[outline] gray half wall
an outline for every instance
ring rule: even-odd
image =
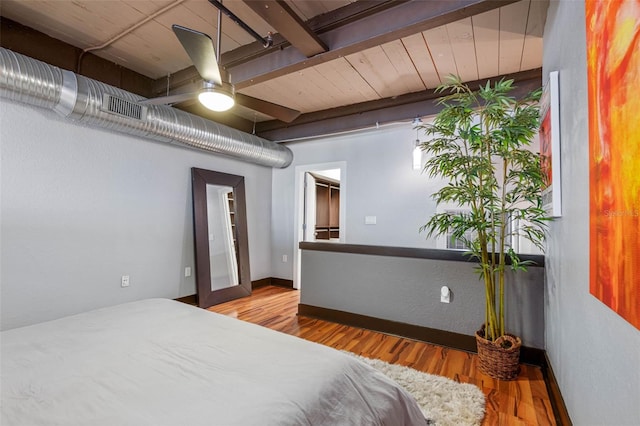
[[[474,263],[400,257],[307,250],[302,250],[301,291],[301,304],[337,310],[415,325],[469,335],[473,335],[484,320],[484,287],[474,270]],[[534,267],[525,273],[519,273],[513,282],[514,277],[509,276],[508,299],[508,331],[521,337],[525,346],[544,349],[544,268]],[[440,289],[445,284],[451,289],[453,296],[450,304],[440,303]]]

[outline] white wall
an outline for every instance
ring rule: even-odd
[[[197,151],[79,126],[63,119],[51,112],[0,100],[1,179],[1,328],[7,329],[122,302],[150,297],[172,298],[195,293],[194,275],[184,278],[184,266],[194,266],[190,167],[197,167],[245,176],[251,268],[252,280],[272,276],[270,255],[271,189],[271,169],[211,155]],[[130,275],[130,288],[120,288],[121,275]]]
[[[549,72],[558,70],[560,78],[560,99],[563,217],[551,225],[546,258],[547,304],[545,311],[546,349],[571,418],[575,425],[640,425],[640,332],[589,293],[589,211],[588,114],[586,60],[585,1],[575,1],[552,1],[549,7],[544,34],[544,75],[546,80]]]
[[[341,192],[345,191],[347,203],[346,212],[346,223],[341,223],[341,231],[345,230],[345,243],[411,247],[435,248],[435,240],[427,241],[425,234],[419,234],[418,230],[435,211],[435,203],[429,195],[438,188],[438,183],[428,179],[421,171],[412,169],[412,155],[416,133],[411,124],[407,123],[373,129],[367,131],[288,144],[294,155],[293,164],[287,168],[273,171],[272,244],[272,265],[274,277],[292,279],[293,273],[293,262],[283,263],[281,259],[284,254],[292,259],[294,246],[294,196],[295,166],[346,161],[346,176],[341,176]],[[377,216],[377,225],[364,225],[364,216]]]

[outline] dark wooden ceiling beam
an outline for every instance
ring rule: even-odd
[[[324,14],[318,15],[310,19],[306,24],[317,34],[321,34],[328,31],[361,19],[407,2],[408,0],[359,0]]]
[[[283,0],[244,0],[245,3],[264,20],[269,24],[294,47],[307,57],[313,56],[328,50],[327,46],[323,42]]]
[[[319,36],[331,50],[308,58],[296,49],[289,47],[270,53],[235,66],[226,66],[228,71],[237,90],[330,61],[341,57],[430,29],[434,28],[516,2],[518,0],[432,0],[428,2],[421,0],[411,0],[323,33]]]
[[[440,96],[434,89],[404,95],[393,98],[389,98],[304,114],[290,124],[285,124],[274,120],[256,124],[256,133],[269,140],[280,141],[293,140],[350,131],[371,127],[376,125],[412,119],[416,117],[423,117],[436,114],[441,108],[436,101]],[[488,80],[496,81],[502,78],[514,80],[517,87],[512,94],[517,97],[523,97],[531,91],[542,86],[542,69],[537,69],[494,77]],[[468,83],[471,88],[476,89],[482,84],[486,84],[487,78]]]

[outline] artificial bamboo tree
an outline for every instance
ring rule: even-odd
[[[548,216],[542,206],[541,192],[544,182],[539,155],[531,151],[529,146],[539,127],[539,100],[542,90],[537,90],[518,100],[511,94],[514,88],[513,81],[504,79],[494,83],[488,82],[475,91],[453,75],[447,83],[436,89],[443,95],[438,102],[442,108],[431,124],[420,126],[431,139],[420,146],[428,156],[424,170],[431,177],[444,178],[448,183],[432,196],[438,204],[456,205],[465,210],[457,212],[438,212],[420,230],[430,236],[448,235],[463,242],[469,256],[478,261],[477,270],[485,287],[485,339],[494,341],[505,334],[505,272],[508,267],[514,270],[525,270],[530,263],[522,260],[509,243],[513,237],[524,237],[542,249]],[[518,228],[511,226],[517,218]]]

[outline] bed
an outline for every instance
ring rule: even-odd
[[[420,409],[409,394],[381,373],[351,357],[331,348],[168,299],[148,299],[93,311],[35,325],[1,332],[1,425],[172,425],[391,425],[426,425]]]

